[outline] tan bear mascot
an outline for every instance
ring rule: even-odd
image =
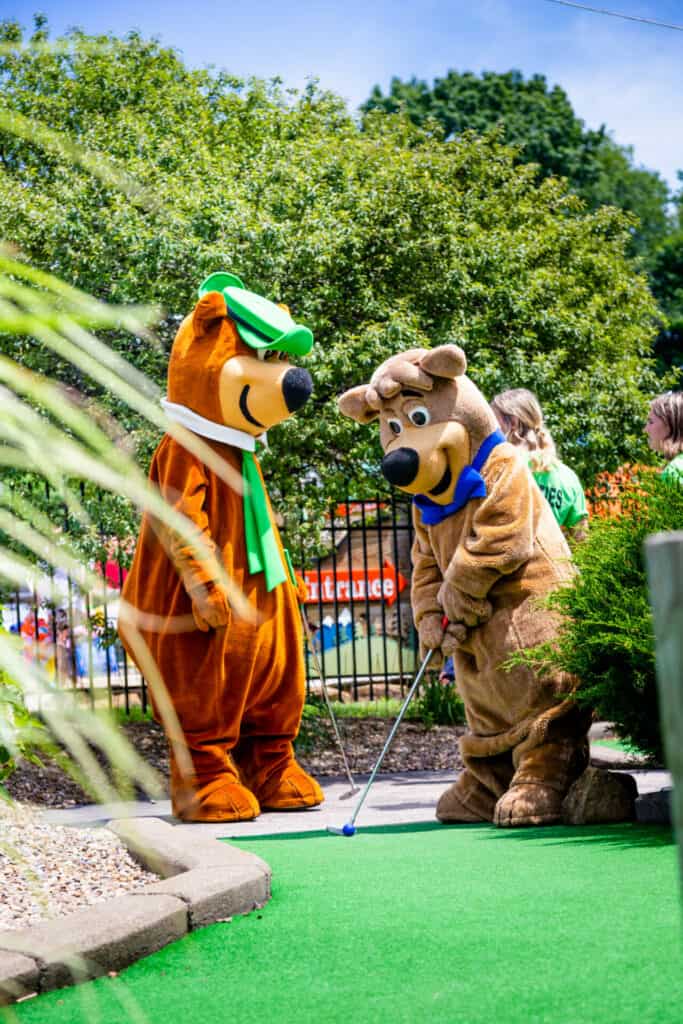
[[[289,365],[289,354],[305,355],[314,340],[308,329],[295,324],[287,310],[247,290],[233,274],[211,274],[200,290],[200,300],[180,327],[172,349],[168,373],[168,399],[163,403],[169,416],[197,434],[245,480],[243,496],[167,434],[162,438],[151,463],[150,478],[167,501],[196,524],[205,552],[214,553],[213,563],[160,527],[148,514],[144,517],[133,563],[122,595],[157,666],[183,730],[192,760],[193,775],[181,774],[177,760],[171,756],[171,792],[174,814],[185,821],[221,821],[253,819],[261,809],[298,809],[318,805],[324,798],[319,786],[295,761],[291,745],[299,729],[305,689],[301,626],[297,597],[254,453],[256,438],[300,408],[311,395],[312,381],[307,371]],[[215,568],[217,558],[256,612],[250,620],[236,617]],[[119,627],[124,644],[135,661],[135,645],[124,620]],[[148,630],[145,624],[161,621],[164,627]],[[178,623],[190,622],[181,632]]]
[[[571,577],[570,552],[549,507],[515,448],[504,440],[490,406],[466,374],[466,358],[460,347],[450,344],[430,350],[412,350],[390,358],[375,371],[369,385],[354,388],[339,398],[340,411],[364,424],[378,418],[384,455],[382,470],[388,481],[413,495],[414,528],[412,604],[422,650],[437,649],[453,655],[457,688],[464,702],[470,732],[460,741],[465,770],[438,801],[436,817],[445,824],[493,821],[500,826],[544,825],[560,820],[562,799],[587,764],[589,715],[571,700],[572,680],[559,674],[540,679],[527,667],[504,668],[504,662],[517,651],[554,638],[557,628],[556,615],[539,607],[538,599]],[[444,633],[444,614],[450,622]]]

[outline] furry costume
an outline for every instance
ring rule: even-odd
[[[252,525],[244,520],[250,504],[167,433],[154,453],[149,476],[165,498],[195,524],[205,545],[218,559],[256,612],[253,622],[235,616],[212,563],[145,514],[131,571],[124,585],[122,598],[137,610],[139,627],[168,691],[192,758],[193,777],[181,777],[177,761],[171,757],[171,794],[175,816],[192,821],[244,820],[255,817],[261,809],[293,809],[318,805],[324,797],[317,783],[295,761],[291,745],[298,732],[305,690],[301,627],[296,587],[288,578],[280,539],[264,491]],[[230,293],[244,286],[230,275],[212,275],[203,288],[204,295],[179,329],[169,361],[167,411],[206,438],[212,449],[240,474],[244,470],[252,495],[263,487],[260,469],[253,455],[256,435],[289,415],[311,395],[310,375],[290,367],[280,346],[285,334],[275,328],[275,341],[262,333],[268,324],[257,318],[255,328],[236,320]],[[268,541],[263,572],[251,563],[250,524],[253,536]],[[119,627],[127,651],[135,661],[135,648],[124,620]],[[279,315],[292,338],[298,330],[286,313]],[[152,631],[144,628],[154,615],[162,618],[163,628]],[[259,311],[268,317],[270,305],[261,300]],[[258,358],[255,345],[265,350],[269,360]],[[184,631],[175,631],[182,622],[190,622]]]
[[[587,764],[589,715],[571,701],[572,680],[561,674],[541,678],[522,664],[506,670],[502,664],[516,652],[551,639],[557,634],[557,616],[538,606],[538,599],[571,578],[570,552],[553,515],[520,455],[499,433],[493,411],[467,376],[464,352],[453,344],[430,350],[413,350],[390,358],[375,371],[369,385],[352,389],[338,400],[342,412],[365,424],[379,417],[385,477],[414,496],[414,528],[412,606],[423,652],[435,647],[454,656],[456,684],[465,705],[469,733],[460,740],[465,770],[438,802],[437,818],[449,823],[491,820],[502,826],[542,824],[559,821],[563,796]],[[444,612],[450,622],[444,635],[442,623]]]

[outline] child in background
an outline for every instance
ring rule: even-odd
[[[648,418],[644,428],[651,449],[663,455],[670,460],[662,472],[662,477],[683,484],[683,392],[674,392],[670,391],[654,398],[651,403]]]
[[[587,534],[588,514],[583,487],[575,473],[558,458],[554,442],[545,424],[541,407],[535,395],[527,389],[518,388],[504,391],[493,398],[491,406],[501,428],[509,442],[526,450],[530,469],[539,487],[548,501],[558,523],[573,541],[583,540]]]

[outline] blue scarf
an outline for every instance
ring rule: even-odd
[[[471,464],[465,466],[458,477],[452,501],[445,505],[439,504],[425,495],[418,494],[413,497],[413,502],[421,512],[422,522],[429,526],[436,525],[462,508],[467,502],[473,498],[485,497],[487,493],[485,484],[480,472],[490,453],[497,445],[505,441],[505,437],[499,430],[495,430],[483,442],[477,452]]]

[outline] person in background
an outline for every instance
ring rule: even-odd
[[[651,449],[665,456],[669,461],[662,471],[662,477],[683,484],[683,392],[674,392],[670,391],[654,398],[650,405],[649,414],[644,428]]]
[[[583,488],[575,472],[559,459],[553,439],[545,424],[541,407],[534,393],[526,389],[518,388],[500,392],[491,402],[491,407],[507,440],[527,452],[529,467],[539,487],[549,503],[557,521],[567,536],[574,541],[583,540],[587,534],[588,512]]]
[[[452,655],[445,659],[439,678],[439,682],[443,685],[453,684],[455,679],[454,664]]]

